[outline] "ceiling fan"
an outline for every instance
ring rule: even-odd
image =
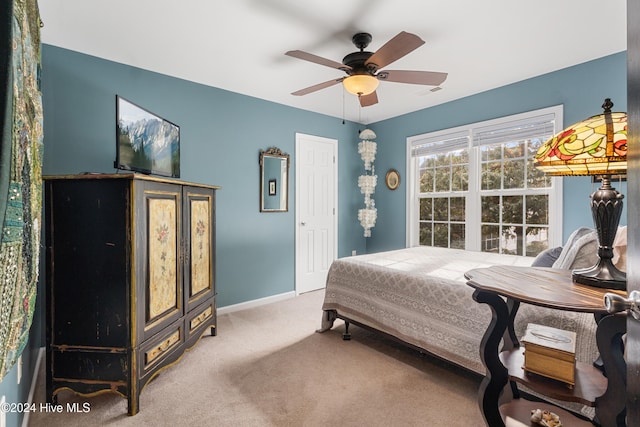
[[[378,103],[376,89],[380,81],[437,86],[446,80],[448,73],[427,71],[401,70],[380,70],[383,68],[408,54],[425,43],[421,38],[414,34],[402,31],[390,40],[374,53],[364,50],[373,39],[370,33],[357,33],[352,37],[352,41],[359,51],[353,52],[345,56],[341,63],[299,50],[287,51],[286,55],[344,71],[348,76],[334,79],[305,88],[291,94],[299,96],[304,95],[333,86],[341,82],[347,91],[358,96],[360,105],[364,107]]]

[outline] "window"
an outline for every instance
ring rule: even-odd
[[[561,243],[561,179],[546,176],[533,166],[533,158],[539,146],[562,127],[562,107],[558,106],[480,123],[407,138],[409,165],[407,240],[409,246],[423,245],[532,256],[551,246]]]

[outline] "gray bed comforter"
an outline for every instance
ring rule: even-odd
[[[330,329],[334,320],[328,313],[335,311],[339,315],[389,334],[450,362],[481,374],[485,373],[479,354],[480,341],[491,319],[491,310],[487,305],[477,303],[472,299],[473,289],[466,284],[464,273],[470,269],[501,265],[529,266],[534,258],[431,247],[415,247],[404,249],[338,259],[333,262],[328,273],[320,332]],[[547,308],[521,304],[515,323],[516,336],[522,337],[527,324],[531,322],[573,331],[577,334],[577,360],[590,363],[597,357],[594,317],[590,314],[560,311]]]

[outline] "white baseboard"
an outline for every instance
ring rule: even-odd
[[[45,355],[46,348],[44,347],[39,348],[37,357],[34,369],[32,373],[32,378],[29,392],[27,400],[29,404],[33,403],[37,381],[39,376],[40,365]],[[25,410],[22,422],[22,427],[27,427],[29,424],[29,418],[30,412]]]
[[[263,298],[227,306],[222,307],[217,309],[217,314],[220,315],[256,307],[292,298],[294,298],[296,295],[295,291],[288,292]]]

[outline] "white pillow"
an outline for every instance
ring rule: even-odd
[[[612,261],[615,266],[621,271],[626,271],[627,235],[627,226],[623,226],[618,228],[613,244],[613,256]]]
[[[553,268],[566,269],[572,270],[578,268],[586,268],[594,266],[598,260],[598,245],[597,236],[595,230],[585,227],[580,227],[571,234],[564,246],[560,255],[553,265]]]

